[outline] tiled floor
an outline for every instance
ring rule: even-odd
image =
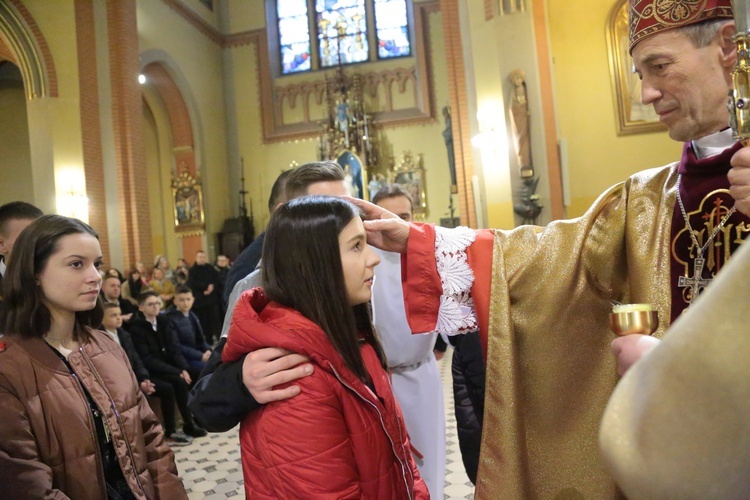
[[[191,500],[206,499],[224,499],[235,496],[244,497],[243,480],[238,441],[238,427],[228,432],[219,434],[210,433],[208,437],[197,439],[189,446],[174,448],[178,469]],[[452,350],[449,350],[439,364],[443,382],[447,419],[446,424],[448,444],[447,455],[447,467],[444,492],[446,500],[467,499],[473,498],[473,487],[465,474],[458,445],[453,405],[450,365]]]

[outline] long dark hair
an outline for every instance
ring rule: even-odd
[[[37,275],[43,271],[50,256],[58,251],[60,238],[67,235],[84,233],[92,235],[98,239],[98,235],[91,227],[79,220],[58,215],[45,215],[35,221],[22,231],[15,243],[3,283],[3,294],[6,305],[4,315],[0,320],[3,333],[28,337],[39,337],[47,333],[51,327],[50,311],[43,302],[41,287],[35,286]],[[103,315],[102,309],[97,305],[92,310],[75,312],[78,334],[84,333],[82,327],[99,328]]]
[[[134,267],[129,272],[127,281],[128,281],[130,289],[131,297],[136,298],[138,297],[142,290],[143,281],[143,277],[139,271]],[[137,273],[139,277],[136,281],[133,276],[133,275]]]
[[[261,263],[263,288],[270,299],[294,309],[321,327],[350,370],[364,383],[371,380],[362,360],[359,342],[360,334],[374,349],[385,369],[387,365],[382,348],[374,333],[367,304],[350,307],[346,289],[338,238],[339,234],[352,219],[360,216],[357,207],[343,199],[327,196],[305,196],[291,201],[276,210],[266,230]]]

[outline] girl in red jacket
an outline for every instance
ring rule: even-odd
[[[295,398],[268,404],[247,416],[241,424],[240,436],[246,495],[251,498],[428,498],[427,488],[417,472],[400,410],[391,390],[384,354],[373,330],[368,311],[374,268],[380,260],[367,245],[364,227],[357,208],[347,201],[333,197],[315,196],[295,199],[276,210],[266,231],[262,259],[263,287],[245,292],[237,302],[222,362],[230,362],[253,350],[271,346],[280,347],[308,356],[314,367],[313,375],[294,381],[302,390]]]

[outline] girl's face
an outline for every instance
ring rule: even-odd
[[[52,318],[68,316],[80,311],[92,310],[96,305],[102,280],[99,270],[102,265],[102,254],[99,242],[95,237],[87,233],[77,233],[61,237],[58,241],[58,250],[50,256],[44,268],[37,276],[38,283],[42,292],[42,301],[50,311]]]
[[[374,268],[380,262],[379,258],[367,244],[364,226],[360,218],[355,216],[339,234],[339,242],[342,265],[347,293],[350,305],[355,306],[369,301],[371,297],[371,288],[373,284]]]
[[[163,279],[164,275],[162,270],[158,268],[155,268],[152,273],[152,279],[159,281]]]
[[[169,263],[166,257],[161,257],[159,260],[159,261],[158,265],[160,269],[165,270],[169,268]]]

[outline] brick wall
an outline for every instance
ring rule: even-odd
[[[94,28],[93,0],[75,0],[75,9],[79,79],[81,125],[84,170],[86,182],[86,193],[89,200],[89,224],[98,232],[105,262],[110,263],[109,244],[106,208],[103,161],[99,111],[99,97],[96,58],[96,46]]]
[[[151,240],[148,191],[145,187],[146,175],[144,140],[143,136],[142,97],[137,78],[140,69],[135,0],[107,0],[108,37],[110,61],[110,75],[112,94],[112,107],[120,216],[123,233],[123,258],[126,269],[138,260],[147,263],[153,262],[153,252]]]
[[[461,217],[461,224],[471,227],[477,227],[472,180],[474,172],[469,122],[469,112],[466,80],[460,31],[458,0],[440,0],[440,7],[442,14],[446,53],[449,93],[449,100],[451,108],[453,139],[458,192]]]

